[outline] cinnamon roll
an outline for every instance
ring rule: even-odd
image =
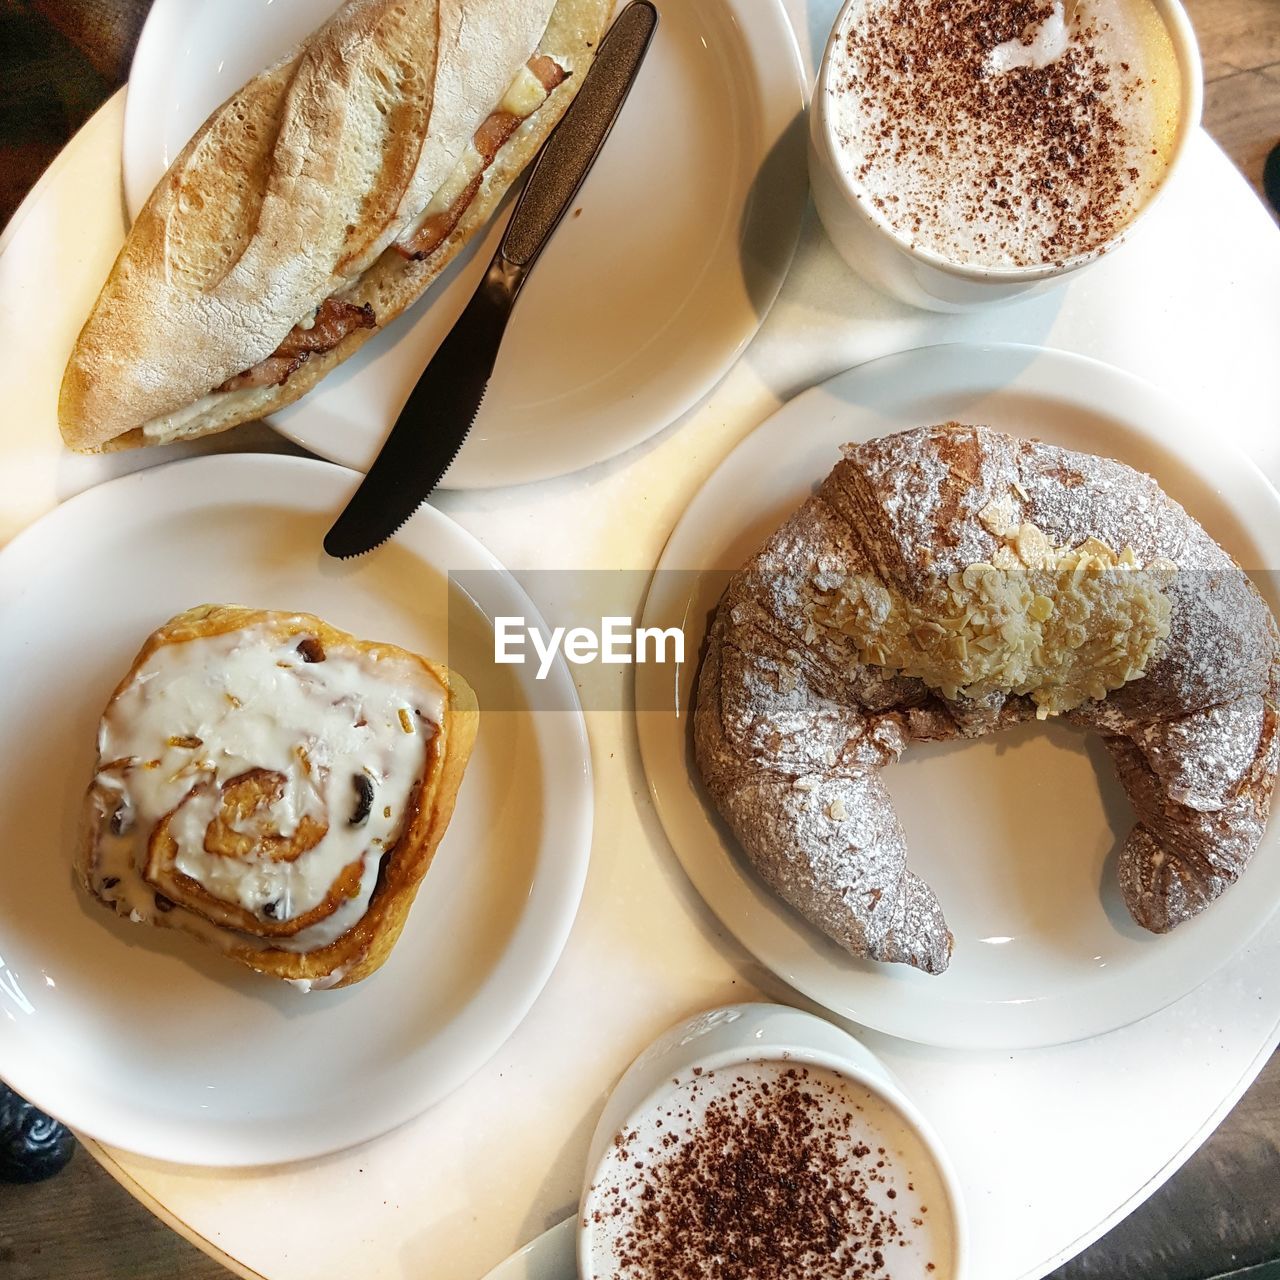
[[[125,917],[188,932],[259,972],[290,981],[303,989],[346,986],[368,976],[387,959],[450,818],[479,722],[474,693],[455,672],[395,646],[358,640],[313,616],[206,604],[174,617],[149,638],[105,709],[99,729],[97,769],[88,790],[77,872],[90,894]]]

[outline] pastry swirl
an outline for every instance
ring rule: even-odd
[[[791,905],[853,955],[942,972],[954,945],[936,896],[908,867],[905,840],[880,772],[912,742],[974,737],[1050,714],[1102,735],[1138,819],[1120,854],[1119,880],[1128,911],[1146,929],[1164,933],[1203,910],[1237,879],[1263,836],[1277,769],[1280,638],[1271,613],[1242,570],[1154,480],[1114,461],[951,422],[851,446],[823,484],[730,582],[714,619],[699,680],[694,727],[696,760],[709,793],[763,879]]]
[[[312,987],[349,985],[376,969],[388,955],[450,817],[478,720],[474,696],[458,675],[394,646],[362,642],[310,615],[274,613],[231,606],[202,606],[177,616],[152,635],[108,703],[100,725],[98,767],[88,791],[79,873],[89,892],[124,916],[188,931],[259,971]]]

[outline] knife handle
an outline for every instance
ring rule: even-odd
[[[633,0],[616,19],[603,41],[578,93],[537,158],[500,245],[499,256],[520,270],[521,277],[533,265],[576,195],[609,134],[631,88],[657,27],[658,13],[651,0]]]

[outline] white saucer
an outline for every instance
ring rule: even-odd
[[[1274,822],[1242,881],[1198,918],[1159,938],[1134,926],[1120,900],[1113,860],[1133,818],[1099,743],[1060,726],[1029,726],[971,743],[916,747],[885,774],[906,832],[913,867],[936,888],[957,942],[950,969],[941,977],[852,959],[782,903],[756,878],[695,781],[686,730],[697,657],[726,573],[742,564],[836,463],[839,444],[953,418],[1119,458],[1152,474],[1248,569],[1280,565],[1280,497],[1251,463],[1145,382],[1089,359],[1030,347],[953,345],[911,351],[863,365],[795,398],[730,454],[691,503],[666,546],[646,604],[645,626],[684,625],[690,662],[680,667],[637,666],[640,744],[653,798],[674,850],[700,894],[742,943],[787,982],[841,1016],[906,1039],[961,1048],[1035,1046],[1085,1038],[1130,1023],[1180,998],[1229,960],[1267,920],[1280,897],[1280,832]]]
[[[483,1280],[574,1280],[578,1276],[576,1258],[576,1217],[570,1217],[543,1233],[489,1272]]]
[[[683,0],[663,6],[657,38],[608,146],[521,298],[478,420],[444,484],[463,489],[527,482],[569,472],[615,455],[665,428],[714,386],[753,337],[777,294],[794,252],[808,190],[802,124],[806,82],[792,28],[778,0]],[[130,72],[123,161],[129,207],[135,215],[166,168],[214,106],[326,19],[336,0],[156,0]],[[486,238],[449,271],[413,312],[370,343],[306,399],[271,420],[285,435],[324,457],[366,470],[425,364],[473,292],[501,234],[499,218]]]
[[[593,805],[588,744],[574,686],[563,664],[534,690],[534,667],[493,667],[491,617],[533,611],[525,593],[480,544],[433,508],[423,507],[393,543],[356,562],[337,564],[320,551],[321,535],[358,480],[352,473],[309,459],[232,455],[174,464],[112,481],[64,504],[0,552],[0,667],[6,674],[0,689],[0,826],[0,1076],[43,1108],[101,1141],[157,1158],[202,1165],[249,1165],[311,1157],[370,1139],[411,1118],[471,1076],[510,1036],[551,974],[575,916],[588,867]],[[475,683],[483,709],[481,729],[454,817],[396,949],[381,971],[348,990],[304,994],[240,968],[186,936],[130,925],[89,900],[72,883],[71,856],[101,708],[148,633],[174,613],[204,600],[310,611],[367,638],[389,640],[448,662]],[[447,578],[465,570],[469,601]]]

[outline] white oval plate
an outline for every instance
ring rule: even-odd
[[[588,745],[576,693],[564,665],[533,689],[533,667],[492,667],[492,614],[534,611],[520,587],[474,539],[434,509],[424,506],[391,544],[356,562],[337,564],[320,551],[322,534],[357,482],[355,474],[309,459],[232,455],[173,464],[111,481],[67,502],[0,552],[0,829],[0,1076],[43,1108],[104,1142],[157,1158],[204,1165],[260,1164],[315,1156],[371,1138],[415,1116],[478,1069],[514,1030],[547,980],[561,952],[579,903],[589,856],[593,804]],[[350,989],[306,995],[244,969],[182,934],[130,925],[91,901],[72,884],[71,857],[101,709],[146,636],[173,613],[206,600],[314,612],[360,636],[391,641],[449,662],[475,683],[482,707],[481,730],[451,824],[392,956],[378,972]],[[466,580],[474,605],[448,582],[454,571],[485,571]]]
[[[1120,899],[1113,862],[1133,818],[1099,742],[1058,725],[1026,726],[974,742],[916,746],[884,774],[906,832],[912,867],[936,888],[956,940],[951,967],[941,976],[853,959],[790,910],[755,877],[695,780],[687,733],[697,657],[727,572],[740,566],[826,475],[838,458],[838,445],[954,418],[1119,459],[1153,474],[1248,569],[1280,565],[1280,498],[1253,465],[1153,388],[1131,376],[1086,358],[1028,347],[951,345],[901,353],[849,371],[795,398],[732,452],[691,503],[667,544],[646,605],[645,626],[685,625],[687,665],[636,667],[640,746],[654,801],[673,848],[695,886],[736,937],[779,976],[835,1013],[894,1036],[958,1048],[1031,1047],[1090,1037],[1137,1020],[1190,992],[1244,946],[1280,901],[1280,843],[1274,821],[1242,881],[1200,917],[1159,938],[1133,925]]]
[[[802,123],[806,83],[794,34],[778,0],[683,0],[664,6],[654,46],[608,145],[521,297],[478,419],[443,485],[463,489],[520,483],[559,475],[612,457],[669,425],[715,385],[753,337],[778,292],[793,255],[808,191]],[[310,32],[335,9],[335,0],[156,0],[131,70],[125,128],[124,167],[129,208],[135,214],[197,126],[235,89]],[[501,236],[501,217],[407,316],[364,347],[309,396],[270,420],[285,435],[325,458],[366,470],[418,376],[471,295]]]

